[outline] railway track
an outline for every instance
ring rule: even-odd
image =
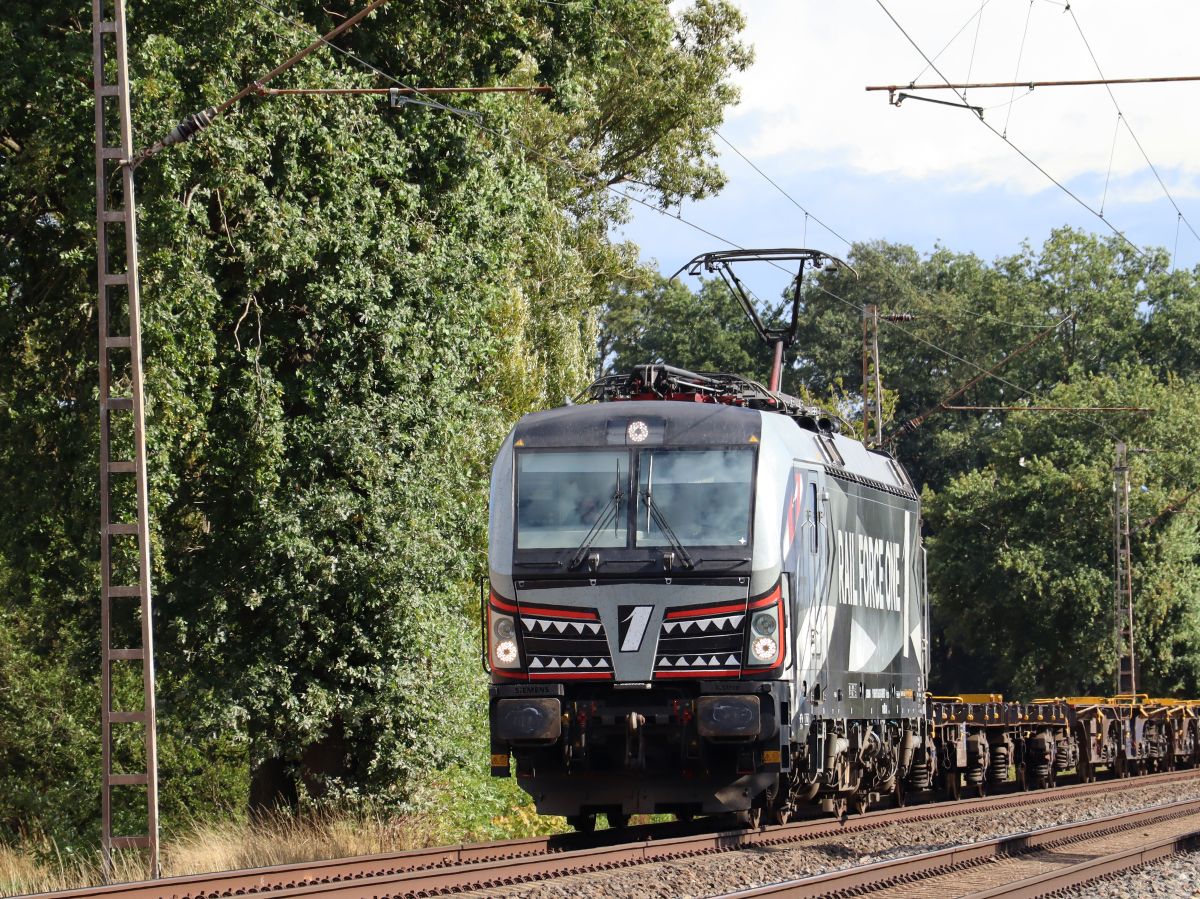
[[[765,828],[702,832],[675,824],[650,825],[592,834],[568,834],[482,844],[466,844],[377,855],[181,877],[46,894],[45,899],[80,899],[97,896],[106,899],[203,899],[250,894],[278,897],[337,895],[338,899],[431,896],[471,890],[485,890],[573,875],[759,847],[785,846],[904,823],[916,823],[948,819],[978,812],[1014,809],[1103,794],[1118,788],[1132,789],[1200,780],[1200,772],[1193,770],[1152,775],[1128,780],[1080,784],[952,802],[944,802],[875,811],[840,819],[818,818]]]
[[[1200,800],[1187,800],[1166,805],[951,848],[727,894],[722,899],[810,899],[829,896],[921,897],[925,896],[1030,899],[1085,885],[1098,879],[1200,846]]]

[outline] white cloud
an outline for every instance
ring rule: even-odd
[[[1048,180],[965,111],[909,99],[899,108],[889,107],[886,93],[864,91],[864,85],[940,81],[875,2],[833,3],[810,0],[740,0],[748,21],[746,38],[756,46],[757,62],[740,80],[744,100],[730,115],[726,132],[744,153],[780,172],[847,167],[862,174],[936,180],[941,188],[958,191],[997,187],[1029,194],[1047,189]],[[1146,161],[1123,127],[1113,152],[1116,112],[1104,86],[974,91],[968,99],[986,108],[985,119],[1060,181],[1094,175],[1098,195],[1083,199],[1098,205],[1112,153],[1110,196],[1130,201],[1161,199],[1161,189],[1145,187]],[[1097,78],[1095,65],[1063,3],[1046,0],[989,0],[976,41],[973,21],[936,61],[952,80],[993,81]],[[1194,37],[1200,33],[1200,4],[1174,0],[1131,4],[1117,0],[1076,0],[1072,7],[1107,78],[1198,74]],[[1168,184],[1177,184],[1182,196],[1195,197],[1200,169],[1200,118],[1193,114],[1200,96],[1200,82],[1115,86],[1114,93],[1132,129]],[[887,6],[917,43],[930,55],[937,53],[980,7],[976,0],[885,0]],[[949,90],[923,93],[925,97],[957,101]],[[1016,68],[1023,31],[1025,43],[1017,76]]]

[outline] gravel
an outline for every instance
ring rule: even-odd
[[[835,870],[1056,825],[1092,819],[1125,811],[1192,798],[1200,798],[1200,780],[1134,789],[1115,785],[1112,792],[1086,798],[1058,800],[1024,808],[980,812],[928,822],[891,825],[869,831],[815,839],[810,842],[773,847],[757,847],[672,861],[579,875],[461,894],[472,897],[502,899],[591,899],[595,897],[639,896],[648,899],[695,899]],[[1131,874],[1130,879],[1101,884],[1078,894],[1082,896],[1134,897],[1147,896],[1200,896],[1200,852]]]
[[[1144,897],[1168,897],[1174,899],[1200,897],[1200,851],[1180,855],[1113,879],[1092,884],[1081,890],[1071,891],[1065,895],[1085,899],[1140,899]]]

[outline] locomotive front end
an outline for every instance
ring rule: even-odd
[[[620,822],[635,813],[701,814],[743,810],[777,781],[789,737],[785,683],[787,585],[776,559],[755,558],[756,490],[763,416],[756,411],[710,403],[633,401],[553,410],[524,417],[505,443],[494,465],[491,490],[490,585],[485,612],[493,775],[515,774],[543,814],[562,814],[585,827],[599,811]]]

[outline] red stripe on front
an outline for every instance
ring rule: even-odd
[[[741,674],[741,669],[711,670],[698,669],[693,671],[656,671],[654,676],[657,678],[693,678],[716,677],[735,677]]]
[[[761,599],[753,601],[748,608],[755,610],[766,607],[777,601],[781,598],[781,587],[777,585],[773,591]]]
[[[542,617],[554,617],[568,619],[598,621],[600,616],[595,611],[564,609],[552,609],[541,607],[527,606],[519,607],[506,601],[493,591],[490,595],[490,602],[493,607],[502,612],[535,615]]]
[[[532,615],[540,617],[563,618],[569,619],[599,621],[598,613],[584,610],[554,609],[521,605],[520,611],[522,615]]]
[[[665,616],[665,620],[676,620],[690,618],[699,618],[746,611],[746,609],[759,609],[770,605],[781,597],[781,586],[777,584],[775,588],[764,597],[752,601],[749,606],[744,602],[738,602],[717,606],[694,609],[679,609],[668,611]]]
[[[698,609],[669,611],[665,617],[669,620],[697,617],[707,617],[746,610],[745,601],[737,603]]]
[[[493,591],[489,597],[491,605],[500,610],[506,612],[515,613],[519,611],[517,607],[509,603]]]

